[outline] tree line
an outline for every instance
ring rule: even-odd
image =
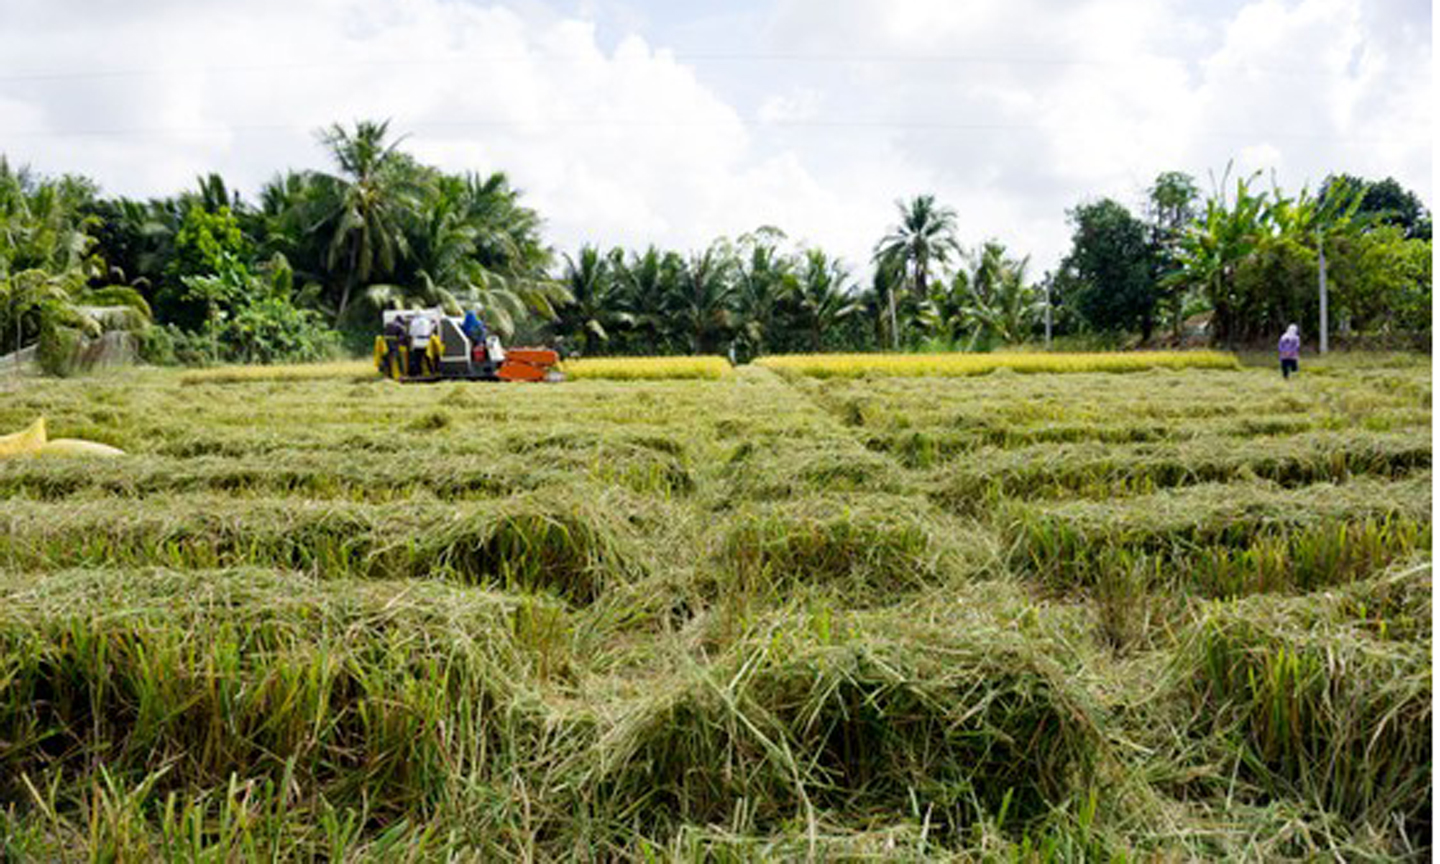
[[[0,160],[0,353],[37,342],[53,358],[108,329],[123,328],[139,341],[141,353],[154,362],[269,362],[318,358],[367,348],[382,308],[421,306],[479,309],[493,328],[510,338],[551,341],[576,354],[763,353],[987,348],[1041,341],[1046,333],[1088,344],[1179,341],[1195,330],[1224,345],[1267,339],[1292,322],[1313,333],[1319,320],[1317,281],[1322,259],[1329,279],[1331,330],[1383,340],[1429,339],[1431,287],[1431,216],[1417,197],[1394,181],[1333,176],[1315,193],[1288,194],[1257,176],[1213,179],[1209,196],[1185,173],[1157,176],[1139,216],[1111,199],[1082,202],[1068,212],[1072,247],[1054,271],[1036,275],[1025,257],[992,240],[966,249],[957,240],[960,215],[928,194],[897,202],[892,228],[878,240],[863,273],[820,248],[798,245],[770,226],[696,250],[582,248],[559,254],[544,242],[542,218],[502,174],[448,173],[413,159],[385,123],[364,121],[319,132],[334,170],[278,173],[249,203],[212,173],[179,195],[145,201],[101,196],[94,182],[77,176],[43,177]]]

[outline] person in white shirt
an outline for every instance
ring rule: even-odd
[[[411,344],[410,355],[411,375],[419,374],[424,368],[424,362],[425,353],[430,337],[434,330],[434,322],[425,312],[412,316],[409,326],[409,335]]]
[[[412,349],[424,350],[434,329],[434,323],[428,315],[420,314],[412,317],[410,324],[410,333]]]

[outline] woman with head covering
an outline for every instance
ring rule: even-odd
[[[1298,372],[1298,362],[1300,341],[1298,331],[1298,325],[1291,324],[1280,339],[1278,345],[1280,363],[1282,374],[1287,380],[1292,372]]]

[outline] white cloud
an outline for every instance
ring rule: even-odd
[[[783,93],[777,93],[767,98],[757,112],[758,119],[763,123],[778,124],[801,122],[814,120],[819,117],[824,100],[819,90],[809,86],[792,88]]]
[[[1186,170],[1202,181],[1229,161],[1277,170],[1285,187],[1314,186],[1332,170],[1396,179],[1431,200],[1431,51],[1429,8],[1402,0],[1260,0],[1204,6],[1170,0],[982,0],[788,0],[726,8],[703,19],[639,0],[584,0],[573,14],[532,0],[259,0],[242,4],[207,0],[10,0],[0,35],[0,144],[13,162],[91,175],[110,192],[142,196],[174,193],[203,172],[218,171],[250,195],[277,170],[325,165],[313,131],[336,121],[390,117],[416,156],[451,170],[505,170],[546,218],[552,241],[563,250],[588,242],[694,247],[769,223],[863,266],[874,243],[895,220],[894,200],[929,191],[958,210],[965,243],[998,237],[1019,254],[1033,253],[1035,273],[1052,266],[1068,244],[1065,209],[1105,194],[1137,208],[1145,188],[1161,170]]]

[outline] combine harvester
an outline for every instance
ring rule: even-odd
[[[496,335],[489,335],[473,341],[465,331],[463,318],[444,315],[438,308],[383,311],[384,334],[376,337],[374,355],[376,366],[382,376],[401,382],[431,382],[448,380],[561,382],[564,376],[556,367],[560,358],[555,350],[540,348],[504,348]],[[428,337],[414,337],[416,319],[424,319],[419,329],[429,332]]]

